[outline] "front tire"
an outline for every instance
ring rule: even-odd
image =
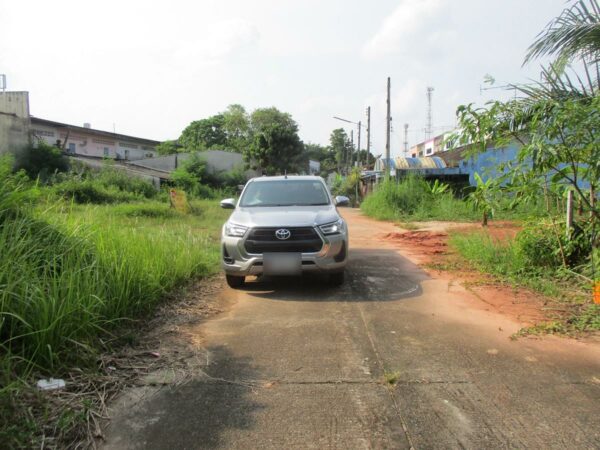
[[[245,277],[243,276],[237,276],[226,274],[226,279],[228,286],[235,289],[243,286],[245,282]]]
[[[343,284],[345,276],[345,272],[341,271],[343,272],[338,272],[330,274],[329,277],[329,281],[332,286],[340,286]]]

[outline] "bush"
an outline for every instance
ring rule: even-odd
[[[157,194],[157,190],[150,182],[140,178],[127,175],[125,172],[110,168],[107,168],[100,171],[97,175],[93,175],[93,178],[102,184],[105,188],[115,187],[124,192],[128,192],[142,196],[146,198],[154,198]]]
[[[431,184],[420,177],[411,175],[399,181],[392,180],[382,182],[373,193],[366,197],[361,206],[362,210],[369,216],[382,220],[427,220],[431,219],[444,220],[471,220],[477,217],[476,213],[463,201],[456,198],[451,191],[439,184]]]
[[[561,262],[559,241],[555,233],[559,233],[564,237],[564,226],[561,231],[554,230],[552,224],[545,222],[538,222],[540,223],[527,225],[523,230],[519,232],[516,238],[516,243],[525,259],[525,267],[549,269],[553,271],[561,266]]]
[[[65,172],[69,170],[69,162],[60,149],[56,147],[51,146],[39,141],[36,147],[30,147],[19,157],[15,166],[15,170],[24,170],[31,179],[39,178],[44,181],[48,179],[53,174],[57,172]]]
[[[133,193],[122,191],[117,188],[108,188],[102,183],[96,180],[89,179],[80,181],[72,179],[55,185],[52,189],[55,193],[69,201],[73,201],[80,204],[86,203],[99,204],[106,204],[139,200],[141,196]]]

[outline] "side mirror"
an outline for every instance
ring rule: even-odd
[[[235,209],[235,199],[231,198],[227,198],[229,199],[225,199],[220,202],[220,206],[224,209]]]
[[[349,198],[345,196],[336,196],[334,200],[336,206],[348,206],[350,202]]]

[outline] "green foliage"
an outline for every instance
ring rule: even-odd
[[[107,204],[147,199],[156,197],[158,192],[151,183],[139,178],[129,176],[125,173],[116,169],[106,168],[99,171],[87,171],[80,175],[72,174],[54,178],[52,187],[48,189],[62,198],[79,203]]]
[[[290,114],[281,112],[276,107],[256,109],[251,115],[251,139],[250,144],[244,153],[245,160],[256,169],[264,171],[270,175],[287,172],[301,172],[307,161],[304,151],[304,146],[298,135],[298,126]]]
[[[198,153],[192,153],[189,158],[183,161],[179,168],[172,173],[171,178],[175,185],[184,190],[190,195],[200,198],[216,198],[222,195],[219,191],[223,190],[229,193],[234,193],[239,185],[243,185],[247,180],[245,173],[241,167],[235,170],[227,171],[214,171],[209,169],[204,156]]]
[[[202,181],[205,177],[207,172],[207,163],[205,158],[198,153],[191,153],[189,158],[183,161],[180,165],[171,175],[171,179],[175,184],[178,187],[184,190],[189,194],[196,194],[198,191]]]
[[[38,142],[36,146],[32,146],[26,149],[16,162],[15,166],[15,170],[24,170],[31,179],[39,178],[44,181],[57,172],[66,172],[69,168],[69,161],[63,154],[61,150],[56,147],[51,146],[43,142]]]
[[[600,7],[596,0],[579,0],[563,11],[557,18],[553,19],[537,37],[535,42],[531,45],[525,58],[525,63],[547,55],[553,55],[559,64],[564,65],[575,59],[583,57],[596,62],[600,59]]]
[[[419,177],[411,175],[399,181],[393,180],[385,181],[378,186],[375,192],[366,197],[361,206],[365,214],[378,219],[391,220],[425,220],[433,218],[439,220],[472,220],[475,216],[466,203],[454,197],[453,193],[445,188],[441,188],[439,184],[435,187]]]
[[[34,217],[29,213],[22,213],[0,224],[0,248],[12,257],[0,260],[0,284],[6,289],[0,290],[0,345],[5,355],[18,355],[23,365],[18,371],[34,363],[40,372],[56,375],[58,369],[91,356],[98,344],[97,335],[114,326],[119,318],[134,317],[149,311],[169,288],[193,275],[211,273],[218,265],[218,228],[225,215],[214,204],[201,204],[206,213],[199,218],[178,215],[177,221],[166,224],[162,221],[172,217],[161,204],[144,204],[139,207],[132,206],[114,208],[110,206],[43,209]],[[210,232],[189,231],[193,228],[197,230],[208,227]],[[80,350],[73,353],[73,344]]]
[[[488,220],[494,213],[498,206],[499,201],[500,189],[495,179],[488,178],[485,182],[477,172],[474,175],[477,185],[475,190],[469,194],[468,201],[472,204],[474,208],[482,214],[482,225],[487,227]]]
[[[167,155],[174,154],[187,151],[183,147],[179,145],[177,141],[173,140],[167,140],[162,142],[156,146],[156,150],[159,155]]]
[[[326,177],[330,173],[336,170],[337,166],[335,152],[329,147],[325,147],[318,144],[308,143],[305,146],[306,159],[309,160],[319,161],[321,171],[320,173],[322,177]]]
[[[357,206],[360,194],[360,168],[354,168],[348,176],[344,177],[338,174],[336,176],[331,187],[331,191],[334,196],[338,196],[339,195],[349,197],[351,204]]]
[[[573,291],[582,287],[580,275],[575,278],[572,271],[565,270],[560,248],[561,244],[568,260],[573,263],[578,260],[575,256],[587,253],[574,251],[566,246],[565,230],[549,221],[538,221],[528,225],[511,241],[498,241],[483,233],[458,233],[451,236],[450,245],[454,248],[478,270],[495,275],[501,279],[517,285],[525,286],[551,297],[559,298],[572,311],[571,315],[560,320],[541,324],[520,331],[519,335],[547,333],[562,333],[600,330],[600,307],[588,303],[592,288],[591,283],[582,285],[587,295],[583,300],[574,297]]]
[[[350,140],[343,128],[339,128],[333,130],[330,136],[330,144],[331,152],[335,155],[335,159],[337,163],[338,171],[339,172],[350,164],[350,160],[353,150]]]
[[[183,131],[178,141],[182,146],[190,151],[196,151],[210,149],[222,149],[226,147],[227,141],[227,135],[224,127],[225,121],[223,114],[218,114],[208,118],[191,122]]]
[[[238,104],[233,104],[228,106],[227,110],[222,113],[223,119],[223,127],[226,134],[227,148],[230,148],[242,153],[249,144],[250,126],[250,119],[244,107]]]

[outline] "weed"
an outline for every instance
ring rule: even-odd
[[[384,372],[384,379],[387,384],[391,386],[393,386],[397,384],[400,379],[401,374],[399,371],[389,372],[385,371],[387,372]]]

